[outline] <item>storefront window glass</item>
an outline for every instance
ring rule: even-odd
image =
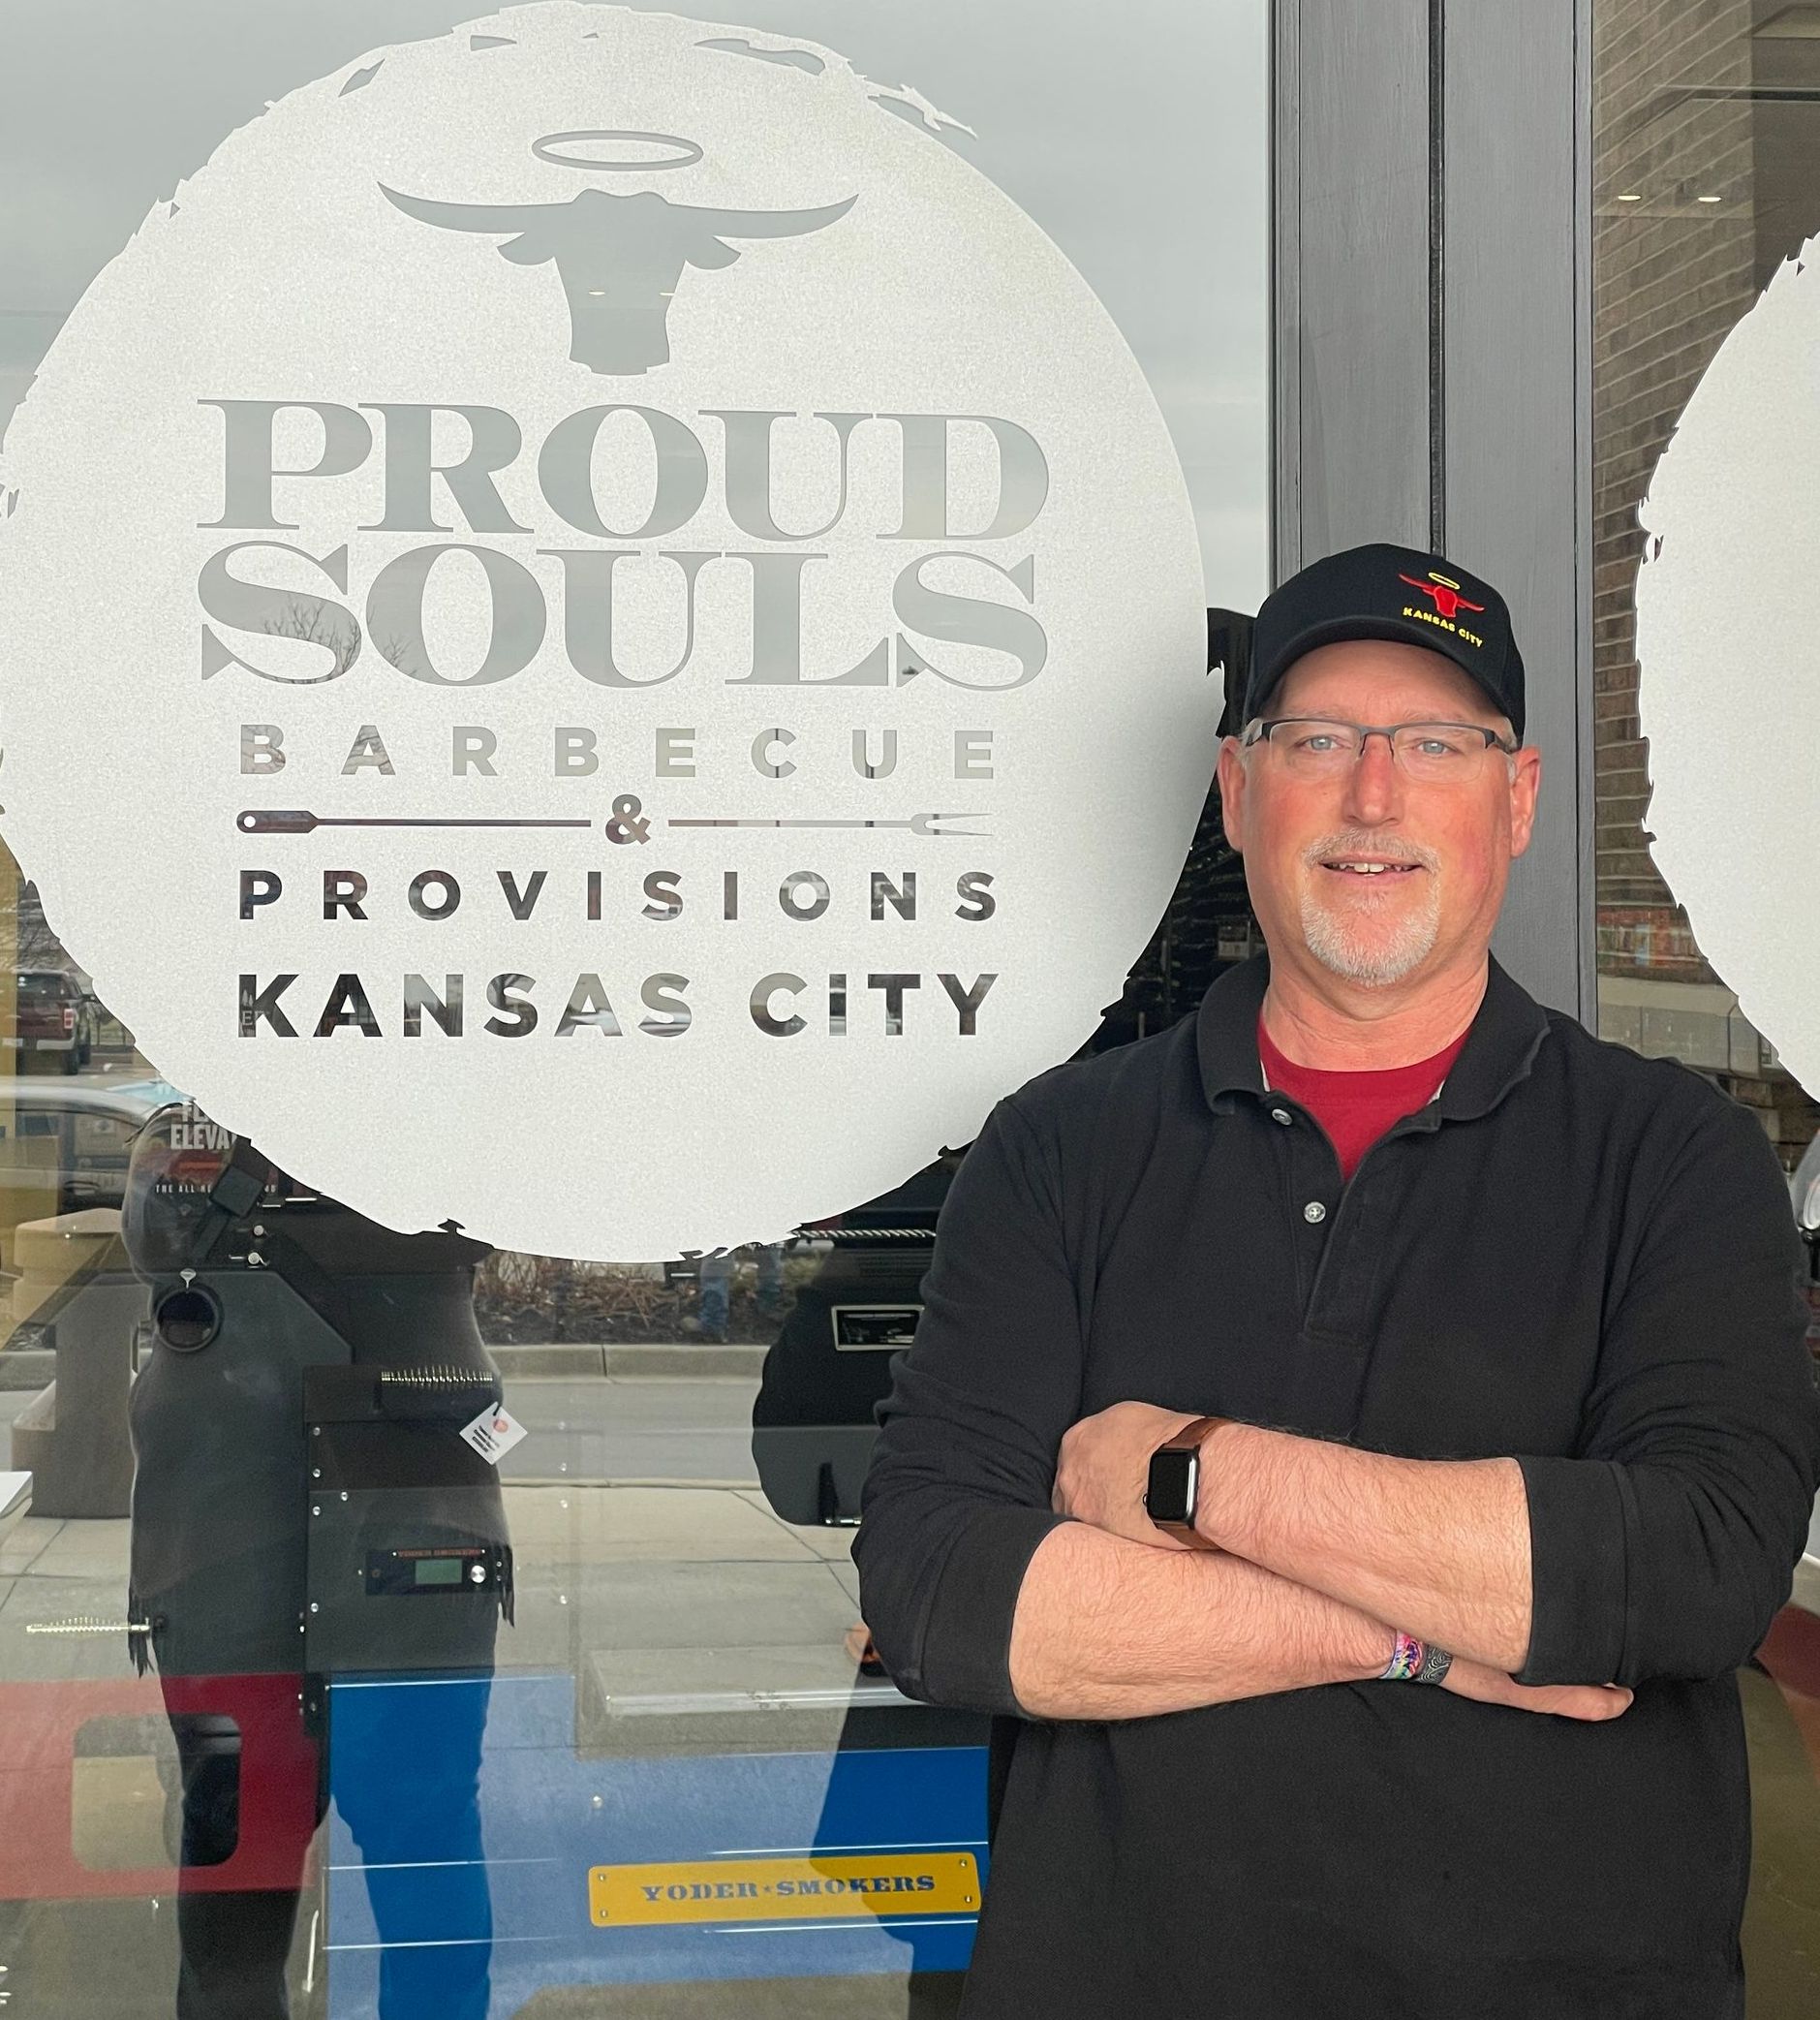
[[[1080,554],[1136,552],[1102,577],[1003,544],[971,637],[958,573],[895,584],[901,633],[877,723],[787,697],[704,752],[699,825],[910,825],[989,779],[953,697],[976,689],[1006,766],[1003,863],[1047,890],[1041,916],[1005,927],[1005,988],[1035,1067],[1173,1022],[1252,940],[1238,866],[1143,715],[1147,646],[1098,638],[1075,745],[995,687],[1037,665],[1028,605],[1062,681],[1157,549],[1180,682],[1210,752],[1220,680],[1202,611],[1252,609],[1268,585],[1266,12],[1252,5],[931,6],[860,12],[816,0],[719,11],[539,7],[480,18],[443,0],[270,10],[185,0],[171,8],[8,8],[0,115],[0,522],[10,556],[0,750],[0,2007],[57,2015],[905,2014],[953,2011],[985,1864],[979,1723],[904,1701],[869,1657],[848,1548],[874,1402],[912,1327],[937,1209],[963,1143],[908,1126],[888,1046],[939,1006],[960,1046],[993,1001],[960,956],[747,960],[720,996],[762,1069],[665,1090],[660,1071],[712,1026],[646,948],[666,923],[661,890],[615,916],[607,832],[605,892],[549,874],[569,926],[545,929],[530,853],[460,877],[543,949],[459,994],[437,924],[453,882],[406,886],[372,810],[469,827],[516,813],[512,738],[565,720],[501,701],[541,639],[595,702],[685,653],[639,601],[589,630],[611,526],[657,525],[711,457],[729,527],[620,539],[695,588],[709,653],[741,551],[752,682],[810,686],[768,594],[815,580],[795,534],[849,502],[786,466],[813,447],[896,558],[1068,513]],[[877,243],[882,286],[829,233],[868,230],[864,188],[794,189],[825,116],[931,181],[931,217],[1011,249],[954,287],[945,241]],[[881,940],[916,907],[897,857],[786,855],[771,834],[741,866],[792,941],[857,911]],[[490,1017],[509,1057],[515,1015],[526,1048],[643,1047],[637,1080],[565,1101],[547,1067],[410,1080]],[[720,1219],[670,1254],[550,1254],[538,1229],[687,1197],[694,1173]],[[732,125],[707,129],[657,57],[577,93],[574,46],[599,33],[620,58],[671,34],[676,67],[714,61]],[[901,807],[790,781],[794,756],[876,785],[893,735],[923,765],[914,704],[941,726],[941,763]],[[410,801],[410,722],[476,741],[468,798]],[[85,686],[118,636],[138,637],[147,715],[126,738]],[[776,337],[777,276],[834,274],[850,323]],[[508,158],[474,138],[547,60],[551,111]],[[726,136],[796,88],[819,93],[794,138],[772,122],[741,192]],[[253,942],[287,880],[307,979],[293,998]],[[306,1151],[391,1221],[259,1148],[282,1087]],[[64,511],[76,635],[60,660],[41,534]],[[819,1208],[801,1117],[873,1184]],[[437,541],[487,552],[439,604],[408,560]],[[903,841],[957,920],[972,917],[939,827]],[[544,763],[531,812],[546,824],[637,821],[595,787],[558,814]],[[1154,776],[1183,802],[1160,877],[1152,810],[1110,790]],[[209,482],[163,516],[151,440],[169,424],[173,496],[191,445]],[[688,715],[628,693],[644,769]],[[209,863],[201,798],[270,855]],[[1055,1014],[1096,908],[1093,1014]],[[675,420],[665,399],[709,345],[735,362]],[[794,1080],[761,1085],[800,1009],[821,1024]],[[989,315],[1051,346],[991,358],[972,335]],[[1091,344],[1134,358],[1117,399],[1085,373]],[[850,397],[804,358],[883,358]],[[564,974],[534,1036],[520,1009],[546,955]],[[337,133],[375,171],[338,213]],[[862,698],[866,622],[828,606]],[[777,417],[773,485],[731,474]],[[586,980],[642,931],[631,990]],[[369,992],[365,929],[402,955]],[[250,279],[241,216],[272,236]],[[910,199],[883,171],[872,216]],[[230,1090],[212,1113],[188,1065]],[[957,1097],[928,1066],[930,1115]]]
[[[1650,1055],[1681,1058],[1756,1112],[1791,1175],[1791,1195],[1808,1242],[1809,1346],[1820,1352],[1820,1111],[1771,1036],[1794,1052],[1812,1020],[1800,987],[1764,990],[1766,977],[1799,978],[1810,777],[1787,786],[1788,762],[1805,730],[1800,670],[1750,615],[1754,602],[1794,592],[1809,571],[1804,543],[1791,570],[1746,530],[1742,512],[1795,529],[1813,495],[1805,465],[1788,488],[1774,449],[1812,396],[1804,361],[1795,385],[1761,357],[1764,317],[1799,316],[1803,252],[1820,229],[1820,9],[1774,0],[1598,0],[1594,17],[1594,669],[1598,1033]],[[1811,1573],[1820,1548],[1817,1512],[1792,1600],[1743,1680],[1757,1831],[1743,1942],[1755,2013],[1806,2011],[1817,1990],[1805,1910],[1820,1851],[1815,1830],[1812,1663],[1799,1655],[1820,1596]],[[1700,613],[1727,606],[1726,575],[1737,577],[1737,625],[1710,631]],[[1764,812],[1802,831],[1795,853],[1768,838]],[[1727,404],[1756,420],[1735,432],[1725,425]],[[1780,905],[1791,924],[1764,925]]]
[[[1695,1066],[1757,1110],[1791,1168],[1815,1132],[1816,1109],[1708,959],[1651,855],[1650,751],[1640,724],[1635,596],[1647,539],[1637,511],[1689,399],[1725,341],[1776,272],[1820,227],[1820,11],[1772,0],[1706,0],[1698,6],[1652,0],[1603,0],[1594,10],[1594,343],[1595,630],[1598,1017],[1600,1035]],[[1743,632],[1734,642],[1746,663],[1753,643]]]

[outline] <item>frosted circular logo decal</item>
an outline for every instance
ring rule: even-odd
[[[1820,650],[1813,612],[1814,557],[1820,550],[1820,389],[1814,364],[1820,342],[1820,275],[1811,243],[1803,262],[1788,261],[1727,338],[1699,384],[1655,472],[1640,515],[1648,537],[1637,591],[1641,727],[1650,743],[1651,856],[1688,917],[1701,948],[1793,1073],[1808,1088],[1820,1088],[1820,942],[1810,928],[1816,823],[1820,818]]]
[[[64,942],[164,1075],[298,1177],[401,1230],[451,1223],[499,1246],[615,1260],[768,1238],[873,1196],[975,1131],[992,1101],[1088,1040],[1171,895],[1217,749],[1195,527],[1165,426],[1128,349],[1078,273],[1021,210],[941,140],[936,109],[860,78],[839,54],[748,31],[609,8],[540,4],[372,54],[269,107],[155,211],[71,315],[10,429],[0,480],[0,824]]]

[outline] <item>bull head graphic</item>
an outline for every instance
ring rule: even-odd
[[[439,202],[402,194],[380,184],[385,197],[408,217],[444,229],[506,236],[498,251],[521,266],[554,262],[568,300],[571,326],[571,359],[600,374],[635,375],[670,361],[667,309],[684,268],[725,269],[741,256],[724,240],[793,237],[821,230],[848,213],[855,198],[817,208],[787,211],[741,211],[681,205],[649,192],[622,196],[590,188],[562,203],[484,204]]]

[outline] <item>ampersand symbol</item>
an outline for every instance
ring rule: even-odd
[[[612,843],[623,844],[632,841],[644,842],[648,839],[649,818],[640,818],[641,802],[636,795],[624,794],[614,798],[611,818],[604,824],[606,838]]]

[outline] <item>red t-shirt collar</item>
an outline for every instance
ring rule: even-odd
[[[1315,1119],[1335,1146],[1343,1179],[1349,1179],[1366,1150],[1399,1120],[1425,1107],[1434,1098],[1468,1038],[1470,1026],[1444,1048],[1425,1059],[1387,1069],[1341,1070],[1311,1068],[1288,1060],[1268,1036],[1260,1008],[1257,1023],[1258,1055],[1267,1085],[1298,1103]]]

